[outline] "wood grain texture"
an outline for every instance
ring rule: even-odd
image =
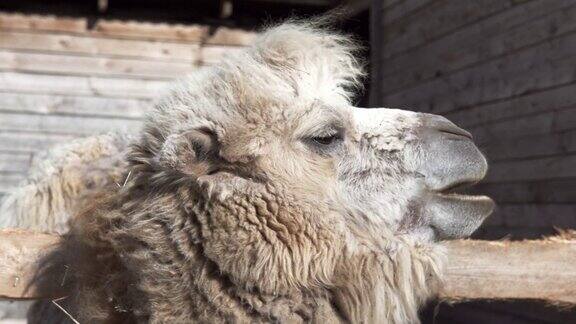
[[[95,37],[127,39],[156,40],[163,40],[172,42],[222,44],[233,45],[248,45],[253,41],[257,33],[245,30],[220,27],[210,32],[209,26],[197,25],[165,24],[130,21],[104,20],[97,20],[93,29],[88,29],[88,20],[84,18],[70,18],[49,16],[0,13],[0,29],[19,31],[32,31],[37,32],[46,31],[70,34],[81,34]]]
[[[30,165],[29,158],[41,151],[48,150],[55,144],[68,141],[74,138],[112,131],[134,131],[139,129],[143,116],[174,79],[184,76],[201,66],[218,62],[222,55],[234,55],[246,45],[254,41],[257,33],[227,27],[210,28],[204,25],[183,25],[148,23],[129,21],[96,20],[90,29],[87,18],[74,18],[0,13],[0,192],[7,192],[15,187],[24,177]]]
[[[576,201],[576,175],[574,171],[576,148],[576,77],[573,70],[576,65],[576,3],[567,0],[463,1],[440,0],[407,14],[388,25],[381,19],[385,13],[376,14],[375,21],[382,20],[371,37],[376,48],[371,51],[377,55],[372,67],[376,71],[371,90],[371,105],[401,108],[444,115],[458,125],[470,131],[479,147],[486,155],[490,166],[486,180],[471,191],[493,197],[502,208],[497,210],[477,237],[494,238],[510,235],[515,238],[535,237],[554,232],[555,227],[576,228],[576,217],[571,207]],[[386,11],[400,5],[417,6],[421,1],[377,1]]]
[[[500,242],[478,241],[456,241],[447,243],[449,264],[447,268],[444,287],[441,294],[442,298],[457,300],[484,299],[534,299],[557,303],[563,303],[576,304],[576,270],[573,265],[576,261],[576,242],[562,239],[540,241]]]
[[[30,94],[61,95],[75,95],[93,97],[110,97],[144,99],[152,99],[156,98],[166,90],[170,84],[170,80],[148,80],[132,78],[117,78],[105,76],[101,77],[91,76],[80,76],[7,72],[0,72],[0,92],[6,93],[17,94],[24,96]]]
[[[37,51],[41,52],[72,53],[78,54],[111,56],[145,58],[149,58],[159,60],[182,61],[188,62],[196,59],[199,48],[199,44],[190,44],[170,43],[154,41],[126,40],[60,34],[48,33],[44,32],[40,33],[17,32],[11,31],[0,31],[0,48],[9,49]]]
[[[475,241],[460,240],[446,243],[448,254],[448,263],[445,274],[445,280],[441,294],[442,298],[454,300],[487,299],[533,299],[576,304],[576,271],[572,266],[576,260],[576,241],[556,238],[539,241],[505,242]],[[37,298],[58,295],[53,291],[37,291],[33,285],[28,289],[28,284],[33,277],[37,260],[51,250],[60,239],[56,236],[23,231],[1,230],[0,235],[0,277],[0,297],[19,299]],[[60,282],[56,277],[54,282]],[[53,289],[58,290],[57,286]]]
[[[36,273],[37,261],[50,252],[52,248],[58,244],[59,240],[58,236],[14,230],[2,230],[0,233],[0,298],[22,299],[56,297],[60,297],[59,295],[49,291],[39,291],[32,283]],[[57,288],[57,282],[61,282],[62,278],[54,278],[55,285]]]
[[[388,59],[416,49],[421,46],[444,36],[462,27],[507,9],[513,6],[513,1],[490,0],[474,1],[454,1],[438,0],[434,1],[412,0],[406,0],[391,8],[384,11],[383,16],[396,12],[408,15],[404,19],[397,17],[388,26],[386,19],[382,19],[383,25],[382,36],[386,39],[382,59]],[[402,10],[403,7],[408,8],[421,8],[418,12],[414,13],[410,10]]]
[[[88,117],[65,115],[47,115],[20,113],[2,113],[0,120],[0,131],[7,131],[20,132],[24,131],[33,132],[39,132],[55,134],[65,134],[88,135],[112,131],[124,131],[126,132],[138,130],[141,125],[141,121],[132,119],[110,118],[92,116]]]
[[[0,172],[0,193],[7,193],[18,185],[25,179],[25,175],[24,173],[16,172]]]
[[[25,95],[0,92],[0,116],[4,113],[29,113],[47,115],[63,115],[84,116],[115,117],[129,119],[139,119],[143,117],[145,113],[151,109],[153,103],[149,100],[116,98],[107,98],[84,96],[50,95],[34,94],[29,94]]]
[[[440,75],[445,76],[455,71],[499,57],[521,49],[576,30],[576,5],[569,1],[559,0],[549,1],[532,1],[522,5],[515,6],[497,15],[493,15],[477,23],[468,25],[457,30],[438,41],[431,42],[419,48],[409,55],[402,55],[390,58],[382,68],[384,77],[382,82],[387,85],[385,91],[389,93],[408,86],[428,80]]]
[[[91,76],[95,75],[106,76],[118,76],[149,79],[172,79],[183,76],[197,68],[197,66],[188,63],[176,62],[156,62],[139,59],[125,59],[105,57],[95,57],[38,53],[18,52],[6,50],[0,51],[0,69],[21,72],[29,72],[68,75],[74,75]]]

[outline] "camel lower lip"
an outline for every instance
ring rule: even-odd
[[[452,193],[436,193],[435,197],[429,208],[432,215],[432,224],[441,239],[447,239],[462,238],[470,236],[492,212],[495,206],[493,200],[487,196],[479,195],[467,195]]]
[[[486,203],[493,203],[493,201],[490,197],[483,195],[472,195],[464,194],[453,192],[441,192],[437,193],[437,195],[443,198],[454,200],[473,202]]]

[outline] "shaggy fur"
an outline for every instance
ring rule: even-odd
[[[306,24],[287,23],[266,31],[253,46],[238,56],[226,58],[220,65],[199,71],[177,84],[148,117],[139,138],[100,137],[68,147],[56,170],[46,173],[8,199],[2,213],[14,216],[8,225],[34,227],[46,230],[64,232],[64,221],[75,209],[65,243],[42,270],[66,272],[65,284],[71,295],[60,303],[81,323],[296,322],[418,323],[418,308],[435,292],[442,264],[442,247],[421,232],[428,228],[425,185],[413,162],[419,142],[417,130],[422,124],[419,114],[390,110],[367,113],[351,106],[350,99],[363,74],[349,38]],[[48,302],[40,302],[30,311],[30,322],[63,322],[67,317]],[[23,218],[32,215],[32,222]]]

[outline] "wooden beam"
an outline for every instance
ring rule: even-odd
[[[532,299],[555,303],[576,304],[576,238],[556,237],[547,240],[504,242],[461,240],[446,243],[448,254],[448,263],[445,274],[445,281],[439,297],[453,301],[463,301],[475,299]],[[58,293],[43,291],[27,286],[34,274],[36,261],[51,250],[60,241],[57,236],[22,231],[0,230],[0,298],[25,299],[57,297]],[[55,277],[54,282],[59,282]]]
[[[52,250],[52,248],[58,244],[59,240],[59,236],[16,230],[0,230],[0,298],[21,299],[29,299],[49,297],[56,297],[45,291],[40,291],[30,284],[35,274],[36,262]]]
[[[448,242],[448,265],[441,297],[447,299],[457,301],[476,299],[526,299],[541,300],[553,303],[576,304],[576,239],[557,237],[552,239],[529,241],[476,241],[468,240]]]

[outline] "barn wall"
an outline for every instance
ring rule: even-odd
[[[373,72],[372,105],[404,108],[443,115],[472,132],[479,145],[486,153],[491,165],[487,178],[477,190],[495,197],[500,207],[478,233],[479,237],[496,239],[508,236],[515,238],[531,238],[554,232],[554,228],[576,228],[576,2],[569,0],[479,0],[471,1],[449,0],[379,0],[374,3],[373,39],[377,40],[373,53]]]
[[[200,66],[216,62],[223,53],[237,50],[251,42],[254,37],[253,33],[224,28],[210,29],[206,26],[190,26],[111,21],[98,21],[90,29],[88,20],[39,16],[26,16],[0,13],[0,195],[8,191],[23,179],[37,152],[57,143],[77,137],[114,130],[132,130],[140,126],[142,116],[150,107],[153,101],[172,79],[182,76]]]

